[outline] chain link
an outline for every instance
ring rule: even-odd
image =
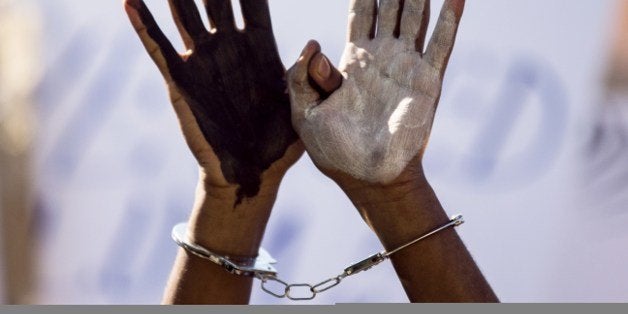
[[[385,252],[379,252],[346,268],[339,276],[332,277],[313,285],[312,284],[304,283],[289,284],[273,275],[267,275],[257,274],[256,277],[261,280],[261,286],[262,290],[271,295],[278,298],[287,298],[291,300],[311,300],[315,298],[317,294],[324,292],[339,285],[343,279],[347,277],[369,269],[374,266],[382,262],[386,259]],[[299,287],[305,287],[309,288],[308,294],[304,296],[294,296],[293,289]],[[274,291],[267,284],[272,281],[277,283],[282,286],[284,290],[280,293]]]
[[[275,276],[257,276],[257,278],[261,280],[261,287],[263,291],[275,297],[279,298],[283,298],[287,296],[287,292],[289,285],[289,284],[279,279]],[[272,281],[276,282],[280,284],[284,287],[284,292],[283,290],[281,294],[280,293],[276,293],[269,288],[267,288],[267,283],[268,281]]]
[[[338,285],[344,278],[348,276],[345,272],[337,276],[329,278],[314,285],[306,283],[289,284],[275,276],[264,276],[260,275],[256,276],[261,282],[261,289],[265,292],[277,298],[286,298],[297,301],[301,300],[313,300],[318,294],[328,290]],[[299,287],[304,287],[308,288],[307,295],[301,296],[295,296],[294,291]],[[285,289],[279,293],[274,291],[268,284],[270,282],[276,282]]]
[[[328,290],[338,285],[342,280],[342,279],[346,277],[343,272],[343,274],[332,278],[330,278],[317,284],[312,287],[312,291],[315,293],[320,293]],[[319,288],[322,287],[324,288]]]
[[[348,267],[338,276],[332,277],[313,285],[312,284],[304,283],[289,284],[275,276],[271,275],[267,275],[257,274],[256,277],[261,280],[261,286],[262,290],[271,295],[278,298],[287,298],[291,300],[311,300],[315,298],[318,293],[324,292],[340,284],[343,279],[347,277],[369,269],[374,266],[382,262],[386,259],[385,252],[381,252],[371,256]],[[310,289],[306,296],[294,296],[293,291],[297,287],[306,287]],[[280,293],[273,291],[267,284],[272,281],[283,286],[284,291]]]
[[[291,300],[311,300],[315,298],[317,293],[313,291],[313,289],[312,285],[304,283],[299,283],[301,284],[290,284],[286,289],[286,297]],[[309,296],[297,297],[292,295],[291,293],[295,287],[307,287],[308,289]]]

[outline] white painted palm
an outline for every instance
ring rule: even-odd
[[[387,183],[397,178],[415,156],[421,157],[428,140],[441,91],[443,74],[454,44],[458,25],[464,4],[464,0],[446,0],[434,33],[424,54],[422,49],[429,18],[429,0],[405,0],[400,8],[400,0],[380,0],[379,10],[375,0],[353,0],[351,5],[348,41],[340,66],[344,79],[341,87],[324,100],[308,82],[307,69],[309,62],[319,51],[318,45],[309,45],[295,66],[289,72],[289,87],[291,95],[293,125],[303,141],[310,156],[319,167],[343,172],[359,179],[375,183]],[[377,34],[374,33],[375,16],[377,16]]]

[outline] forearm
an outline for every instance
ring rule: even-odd
[[[234,275],[229,273],[223,268],[206,260],[197,257],[180,248],[174,266],[171,273],[162,302],[164,304],[248,304],[251,292],[252,278]]]
[[[236,262],[256,257],[261,242],[268,217],[276,196],[276,187],[269,185],[264,185],[261,194],[254,198],[247,199],[242,203],[234,207],[234,198],[225,195],[235,195],[235,191],[220,191],[222,188],[206,189],[201,184],[197,190],[195,207],[188,222],[188,234],[192,242],[200,245],[215,253],[229,257]],[[248,304],[251,292],[252,278],[229,273],[223,268],[209,261],[198,257],[180,248],[169,279],[163,301],[164,304]]]
[[[391,260],[401,282],[411,302],[497,302],[498,300],[453,227],[447,229],[391,255]],[[352,197],[367,222],[377,234],[385,248],[389,251],[411,241],[441,225],[447,223],[449,219],[429,184],[423,177],[406,184],[387,188],[377,187],[362,189],[359,197]]]

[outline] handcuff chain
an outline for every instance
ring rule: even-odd
[[[311,300],[315,298],[318,294],[328,290],[340,284],[343,279],[348,276],[345,272],[337,276],[332,277],[313,285],[312,284],[304,283],[289,284],[276,276],[268,275],[256,275],[256,278],[260,279],[261,283],[261,289],[268,294],[278,298],[287,298],[294,301]],[[308,295],[300,297],[291,295],[291,293],[295,287],[307,287],[309,290]],[[278,282],[285,289],[280,293],[275,292],[265,285],[270,281]]]
[[[461,225],[464,221],[462,215],[452,216],[449,222],[431,231],[416,239],[388,252],[385,250],[372,255],[344,269],[343,273],[337,276],[329,278],[314,285],[306,283],[289,284],[278,278],[276,274],[267,274],[255,273],[255,277],[261,280],[261,289],[265,292],[277,298],[287,298],[291,300],[312,300],[320,293],[324,292],[339,285],[344,278],[367,270],[389,258],[393,254],[403,249],[445,229],[451,227],[455,227]],[[307,296],[297,297],[291,295],[292,289],[296,287],[308,287],[309,291]],[[284,291],[280,293],[273,292],[270,288],[265,285],[270,281],[275,281],[284,287]]]
[[[262,290],[271,295],[278,298],[287,298],[291,300],[311,300],[315,298],[317,294],[324,292],[339,285],[343,279],[347,277],[369,269],[389,258],[384,250],[349,266],[341,274],[334,277],[331,277],[314,285],[305,283],[289,284],[279,278],[275,275],[256,274],[256,277],[261,280],[261,286]],[[309,295],[302,297],[296,297],[291,295],[292,289],[296,287],[305,287],[309,288]],[[277,293],[272,291],[266,284],[269,281],[274,281],[280,284],[284,287],[283,293]]]

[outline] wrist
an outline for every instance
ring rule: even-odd
[[[240,202],[237,201],[237,185],[210,185],[201,177],[197,186],[194,206],[188,222],[188,235],[191,241],[202,246],[215,253],[243,259],[256,256],[260,246],[268,219],[278,191],[279,183],[268,179],[262,182],[259,193],[255,197],[245,198]]]
[[[448,222],[449,218],[444,210],[430,185],[423,174],[419,173],[404,173],[392,183],[386,184],[376,184],[354,181],[350,184],[344,184],[343,188],[366,222],[376,234],[386,249],[393,249],[408,242],[440,225]]]

